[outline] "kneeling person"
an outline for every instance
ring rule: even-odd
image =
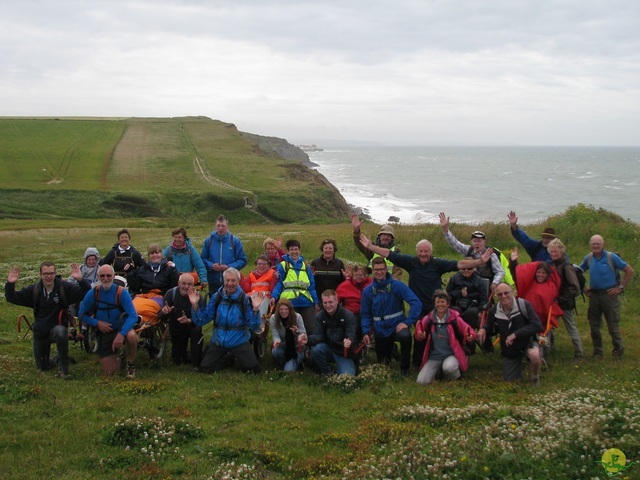
[[[323,310],[316,315],[313,332],[308,338],[308,344],[313,347],[311,351],[313,359],[321,374],[328,375],[332,374],[331,364],[336,363],[336,374],[356,375],[356,369],[355,362],[349,353],[355,342],[356,332],[356,320],[352,313],[339,305],[336,291],[328,289],[321,294]]]
[[[540,384],[539,376],[541,365],[541,359],[537,339],[537,333],[542,330],[542,325],[531,304],[526,300],[514,298],[512,289],[507,283],[501,283],[496,288],[496,294],[499,303],[490,310],[486,324],[479,329],[477,336],[480,343],[484,342],[487,335],[491,336],[496,332],[500,335],[501,353],[503,357],[504,377],[505,381],[513,381],[522,379],[522,359],[526,355],[530,361],[531,369],[531,383],[536,386]]]
[[[250,297],[244,293],[239,286],[241,276],[239,271],[234,268],[229,268],[223,272],[224,285],[213,294],[206,308],[200,309],[200,295],[192,286],[189,290],[189,297],[192,309],[192,319],[194,324],[201,327],[214,320],[214,329],[209,347],[202,360],[199,370],[205,373],[211,373],[222,369],[228,366],[225,357],[229,353],[239,361],[243,370],[253,373],[259,373],[261,369],[252,347],[249,342],[251,335],[251,331],[256,331],[260,326],[260,319],[259,308],[265,297],[264,292],[259,292]]]
[[[378,362],[390,363],[395,342],[399,341],[401,354],[400,367],[402,375],[408,374],[410,364],[412,339],[410,327],[418,320],[422,309],[422,303],[409,287],[400,281],[393,279],[389,273],[384,258],[380,257],[375,257],[372,262],[374,281],[363,290],[361,301],[361,321],[364,343],[369,345],[371,332],[375,333],[375,348]],[[409,314],[405,315],[404,302],[408,303],[410,307]]]
[[[114,283],[114,268],[109,265],[102,265],[99,270],[100,285],[89,291],[80,305],[79,316],[82,322],[96,327],[98,340],[98,351],[103,372],[107,375],[112,375],[120,369],[120,359],[117,351],[124,345],[127,362],[127,369],[126,376],[130,378],[135,377],[135,361],[138,344],[138,336],[133,328],[137,320],[137,314],[128,291]]]

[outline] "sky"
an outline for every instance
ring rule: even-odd
[[[241,131],[284,138],[293,143],[391,145],[640,145],[640,2],[636,0],[390,0],[228,0],[94,0],[4,1],[0,5],[0,116],[172,117],[201,115],[235,124]]]

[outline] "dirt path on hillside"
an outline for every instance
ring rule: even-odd
[[[239,188],[225,182],[207,172],[203,166],[200,160],[197,156],[194,156],[193,161],[194,169],[197,175],[201,177],[205,182],[213,186],[226,188],[242,192],[252,195],[254,194],[250,191]]]

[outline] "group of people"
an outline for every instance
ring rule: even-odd
[[[85,252],[83,265],[72,264],[69,280],[62,280],[53,262],[42,262],[39,282],[16,291],[20,269],[12,267],[5,286],[6,301],[34,309],[33,346],[37,370],[51,369],[50,344],[57,343],[59,376],[70,379],[66,311],[70,307],[85,328],[93,327],[98,335],[98,353],[104,374],[114,374],[121,368],[120,350],[123,346],[127,377],[135,377],[135,359],[139,341],[135,329],[140,317],[150,316],[168,322],[172,341],[172,359],[175,364],[189,363],[200,372],[212,373],[238,362],[243,371],[257,373],[262,368],[249,342],[255,333],[264,331],[266,318],[270,326],[272,359],[284,371],[300,371],[306,360],[322,374],[357,374],[360,349],[373,344],[378,362],[389,363],[397,355],[401,374],[408,375],[412,366],[417,372],[417,382],[426,385],[443,376],[458,380],[467,369],[474,348],[493,349],[492,337],[498,335],[505,381],[523,378],[523,358],[529,358],[532,384],[539,385],[542,357],[540,339],[548,339],[561,316],[573,344],[576,362],[585,356],[573,313],[576,297],[583,291],[589,298],[588,317],[595,358],[603,357],[602,322],[603,315],[613,342],[613,358],[621,358],[624,350],[620,328],[620,297],[635,271],[616,254],[605,250],[602,236],[594,235],[590,241],[591,253],[585,256],[579,269],[589,272],[589,287],[581,288],[576,268],[569,262],[564,245],[548,227],[539,240],[531,239],[518,226],[515,212],[508,215],[512,235],[531,257],[532,262],[518,265],[519,253],[515,247],[509,259],[496,249],[489,247],[484,232],[473,231],[469,245],[460,242],[449,229],[449,220],[443,212],[439,217],[445,240],[465,258],[455,261],[433,257],[433,244],[424,238],[416,244],[416,256],[400,253],[392,225],[383,225],[373,242],[361,230],[363,223],[355,213],[351,218],[354,244],[366,257],[368,264],[346,264],[336,256],[338,245],[332,238],[320,242],[320,256],[308,263],[302,255],[300,241],[288,239],[283,250],[281,240],[267,238],[251,272],[243,276],[240,271],[248,264],[241,240],[230,233],[228,220],[221,214],[199,254],[182,227],[172,231],[172,243],[163,249],[157,244],[149,244],[147,259],[130,244],[131,236],[125,228],[117,233],[118,241],[103,259],[93,246]],[[213,336],[204,349],[202,327],[213,321]],[[456,271],[443,290],[443,274]],[[209,289],[206,297],[195,288]],[[402,282],[403,270],[408,273],[407,283]]]

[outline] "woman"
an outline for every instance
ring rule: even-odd
[[[304,356],[303,347],[308,342],[303,320],[300,314],[296,313],[290,301],[283,298],[277,302],[274,315],[271,316],[269,321],[273,339],[272,348],[272,356],[277,367],[283,369],[287,372],[293,372],[300,369]]]
[[[125,276],[130,272],[145,265],[145,261],[141,253],[130,245],[130,235],[128,229],[122,229],[117,234],[118,241],[103,259],[99,263],[100,266],[105,265],[111,265],[114,269],[116,275]]]
[[[98,249],[94,247],[88,247],[85,251],[83,258],[83,263],[80,267],[80,272],[82,273],[82,277],[90,283],[92,288],[100,284],[98,273],[99,268],[98,263],[100,261],[100,257]],[[76,316],[79,308],[79,303],[68,306],[71,315]],[[77,285],[79,283],[71,276],[66,280]]]
[[[181,227],[172,231],[173,242],[162,251],[164,257],[172,261],[179,273],[190,273],[194,278],[194,283],[200,285],[202,289],[206,289],[207,285],[207,273],[206,268],[199,253],[193,246],[185,228]]]
[[[461,378],[462,373],[468,369],[468,359],[461,342],[474,343],[476,336],[476,331],[464,322],[457,311],[449,308],[450,302],[450,296],[443,290],[439,289],[433,293],[435,309],[416,324],[415,337],[417,341],[427,341],[420,370],[416,382],[424,386],[432,383],[441,372],[447,377],[454,380]]]
[[[282,261],[283,256],[287,253],[285,250],[281,248],[282,241],[280,237],[276,241],[272,238],[268,237],[263,242],[264,253],[268,258],[272,269],[276,269],[278,264]]]
[[[367,275],[367,271],[364,266],[356,264],[351,269],[347,268],[347,272],[351,272],[341,284],[340,284],[336,290],[339,300],[344,308],[352,312],[356,316],[358,328],[360,325],[360,313],[362,290],[372,283],[373,279]]]
[[[345,267],[343,262],[335,256],[338,250],[336,241],[332,239],[327,239],[322,241],[320,248],[322,255],[312,261],[310,265],[313,272],[316,288],[316,293],[319,299],[325,290],[337,290],[338,286],[343,282],[345,278],[343,274]]]
[[[561,279],[558,273],[546,262],[532,262],[520,265],[516,264],[520,254],[515,246],[511,255],[510,269],[516,282],[518,297],[525,299],[531,303],[543,326],[541,334],[545,336],[549,335],[552,329],[558,326],[557,317],[562,315],[562,309],[558,306],[557,301],[561,284]]]
[[[270,268],[269,258],[265,255],[259,255],[255,262],[256,268],[248,275],[241,280],[241,287],[243,291],[251,296],[257,292],[265,292],[264,300],[259,310],[261,317],[261,332],[264,332],[265,323],[264,319],[268,313],[271,294],[277,282],[277,275],[276,270]]]

